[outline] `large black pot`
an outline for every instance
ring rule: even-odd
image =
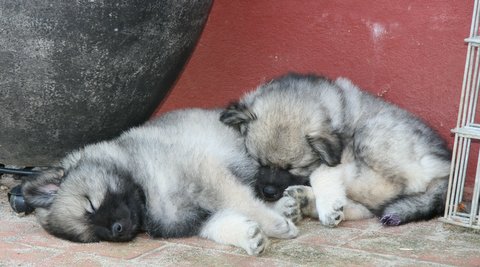
[[[69,151],[85,144],[114,137],[127,128],[140,124],[148,119],[172,85],[192,51],[206,20],[212,0],[131,0],[127,1],[85,0],[45,0],[41,1],[7,0],[0,2],[0,163],[12,165],[27,166],[49,165],[62,157]]]

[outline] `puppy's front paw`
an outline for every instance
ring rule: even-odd
[[[268,245],[268,239],[261,229],[259,225],[255,222],[251,221],[248,221],[247,224],[246,236],[245,236],[242,247],[244,248],[249,255],[254,255],[256,256],[262,253]]]
[[[347,201],[343,201],[339,199],[335,201],[329,206],[326,205],[319,200],[317,200],[317,208],[320,222],[324,225],[330,227],[334,227],[338,225],[344,218],[343,208]]]
[[[318,218],[315,200],[315,196],[311,187],[309,186],[303,186],[291,186],[287,188],[284,192],[284,196],[289,196],[294,198],[298,204],[300,208],[301,213],[301,217],[307,217]]]
[[[290,196],[286,195],[283,196],[283,197],[276,202],[274,207],[276,211],[280,213],[281,215],[295,223],[301,220],[302,216],[301,212],[300,205],[296,199]]]
[[[263,226],[263,229],[267,235],[272,237],[286,239],[290,239],[296,237],[298,234],[298,229],[292,221],[279,216],[278,218],[273,221],[272,221],[267,225]]]
[[[300,205],[301,206],[306,206],[308,203],[309,199],[308,197],[307,186],[304,186],[299,185],[295,186],[290,186],[283,192],[284,196],[289,196],[295,199]]]
[[[289,239],[297,237],[299,232],[298,229],[292,221],[288,219],[284,219],[282,223],[281,221],[276,227],[278,230],[279,235],[275,237],[280,238]]]

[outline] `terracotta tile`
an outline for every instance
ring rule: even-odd
[[[311,266],[397,266],[417,266],[421,265],[425,266],[434,265],[436,264],[425,262],[420,262],[412,259],[399,257],[394,255],[384,255],[370,252],[334,246],[291,242],[287,242],[283,244],[281,243],[275,244],[265,256],[266,257],[298,265]]]
[[[348,228],[352,228],[362,230],[374,231],[379,229],[383,227],[381,223],[379,222],[378,218],[373,218],[369,219],[361,220],[347,221],[342,221],[338,227]]]
[[[0,263],[4,264],[9,263],[10,267],[15,264],[21,265],[25,265],[25,263],[31,264],[36,263],[40,263],[51,257],[58,255],[61,251],[55,250],[43,249],[24,245],[22,244],[13,243],[0,241]]]
[[[21,242],[19,243],[27,244],[32,246],[36,246],[52,248],[63,249],[70,249],[80,244],[65,240],[64,240],[49,234],[44,230],[40,228],[40,229],[31,232],[27,234],[15,237],[16,242]]]
[[[139,266],[122,259],[109,258],[97,256],[90,253],[85,253],[81,252],[75,253],[70,252],[66,252],[49,258],[40,264],[34,264],[37,266],[43,266],[47,267],[54,266],[70,266],[81,267],[112,266],[120,266],[125,267],[132,266]]]
[[[40,264],[35,264],[38,266],[55,266],[53,265],[62,266],[74,266],[97,267],[105,265],[101,261],[86,257],[81,257],[81,255],[68,253],[64,253],[53,257],[51,257]]]
[[[239,250],[237,247],[229,245],[220,244],[210,240],[204,238],[196,237],[191,237],[187,238],[167,239],[161,239],[164,241],[169,243],[182,244],[196,247],[201,248],[219,250],[223,251],[234,252]]]
[[[132,242],[119,244],[105,242],[93,244],[79,244],[67,241],[51,236],[43,230],[32,215],[23,217],[15,215],[6,202],[0,205],[0,265],[71,266],[245,266],[324,266],[328,265],[341,266],[441,266],[445,264],[459,266],[480,266],[480,235],[464,228],[443,224],[435,220],[424,222],[412,223],[398,227],[384,227],[375,219],[342,222],[337,228],[328,228],[323,226],[316,220],[306,219],[299,224],[300,234],[296,239],[288,240],[271,239],[271,245],[260,258],[249,256],[240,248],[218,244],[212,241],[196,237],[177,239],[152,239],[143,233]]]
[[[124,243],[120,243],[104,242],[84,244],[76,244],[69,249],[73,253],[85,253],[93,255],[121,259],[131,259],[139,256],[143,254],[151,251],[157,248],[164,246],[166,243],[162,241],[142,238],[138,238],[133,241]]]
[[[15,238],[20,237],[27,235],[30,235],[31,233],[38,232],[42,231],[41,227],[35,222],[24,221],[6,220],[0,220],[0,239],[4,240],[5,239],[9,239],[11,240]]]
[[[364,232],[361,230],[341,227],[331,228],[320,226],[315,230],[311,230],[301,234],[296,238],[296,242],[300,242],[306,244],[317,244],[336,245],[340,245],[344,244],[348,242],[355,237],[359,236]]]
[[[430,235],[436,231],[442,230],[444,224],[435,219],[428,221],[413,222],[404,225],[396,226],[382,226],[377,229],[378,232],[391,234],[406,235],[418,236],[425,235]]]
[[[293,264],[274,259],[266,258],[262,256],[257,257],[232,253],[228,253],[211,249],[202,249],[197,247],[187,246],[176,244],[172,244],[161,248],[141,257],[135,259],[131,262],[138,262],[139,265],[145,265],[157,263],[161,263],[162,266],[293,266]]]
[[[388,255],[392,255],[426,261],[465,266],[480,266],[480,255],[479,251],[480,245],[480,236],[469,233],[456,233],[445,229],[442,223],[436,222],[422,222],[424,223],[412,224],[376,232],[366,233],[343,246],[350,248]]]

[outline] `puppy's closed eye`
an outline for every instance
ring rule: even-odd
[[[89,197],[86,197],[87,201],[88,201],[86,209],[89,214],[95,214],[96,210],[96,209]]]

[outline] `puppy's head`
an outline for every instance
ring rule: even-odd
[[[238,130],[243,134],[248,152],[262,165],[287,170],[296,175],[308,176],[311,172],[321,164],[334,166],[340,163],[343,146],[338,130],[339,124],[339,115],[335,113],[342,106],[341,99],[331,82],[325,78],[312,75],[305,75],[291,74],[271,81],[259,87],[254,91],[248,94],[237,103],[233,103],[222,112],[220,120],[224,123]]]
[[[294,185],[310,185],[309,182],[308,177],[292,175],[290,172],[283,170],[274,168],[266,167],[260,167],[255,177],[255,190],[258,197],[266,201],[276,201],[280,199],[283,195],[283,193],[287,187]]]
[[[127,174],[114,169],[103,168],[94,164],[83,164],[65,172],[61,169],[52,169],[44,171],[37,175],[24,179],[22,187],[26,202],[35,209],[36,215],[42,227],[51,234],[61,238],[77,242],[118,241],[128,241],[134,238],[141,229],[145,210],[145,195],[139,186],[135,184]]]

